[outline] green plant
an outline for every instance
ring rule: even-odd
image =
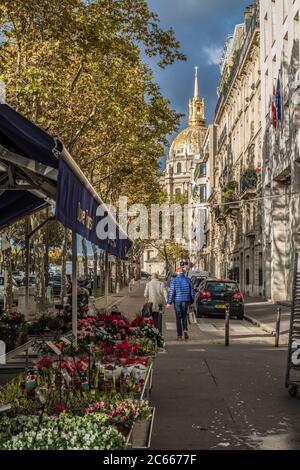
[[[244,174],[245,177],[250,180],[257,180],[257,173],[254,168],[255,167],[249,167]]]
[[[73,416],[69,414],[63,413],[58,418],[45,416],[41,422],[40,428],[36,423],[36,420],[28,420],[35,426],[30,428],[26,417],[24,421],[26,427],[21,432],[13,436],[2,444],[2,449],[13,450],[122,450],[126,448],[125,439],[114,426],[106,426],[108,419],[106,415],[102,413],[98,413],[84,416]]]

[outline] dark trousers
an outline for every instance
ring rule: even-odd
[[[188,316],[189,302],[185,302],[181,301],[182,302],[175,302],[176,323],[177,329],[177,335],[182,337],[183,331],[187,331],[188,327]]]
[[[160,312],[152,312],[152,316],[154,323],[155,328],[157,328],[161,334],[162,332],[162,313]]]

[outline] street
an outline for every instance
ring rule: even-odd
[[[230,323],[230,347],[224,347],[224,318],[212,318],[198,319],[197,324],[191,324],[189,329],[190,340],[186,342],[177,342],[173,312],[165,315],[166,352],[158,356],[155,363],[154,384],[151,401],[157,409],[151,449],[300,449],[300,419],[298,411],[299,397],[291,398],[284,386],[284,380],[286,364],[286,347],[274,348],[274,337],[245,320],[241,321],[232,319]]]

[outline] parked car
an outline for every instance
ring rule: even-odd
[[[141,271],[141,280],[145,280],[149,279],[150,275],[150,274],[144,271]]]
[[[191,279],[194,277],[200,278],[204,279],[210,276],[210,273],[208,271],[190,270],[189,270],[187,274],[187,277]]]
[[[238,283],[235,281],[227,279],[219,279],[207,278],[200,284],[198,293],[196,294],[194,306],[195,312],[197,317],[208,315],[225,314],[227,305],[229,305],[230,314],[237,317],[239,319],[243,319],[244,315],[244,302],[242,293],[240,291]]]
[[[49,282],[49,284],[52,288],[53,294],[53,296],[58,297],[61,295],[61,292],[62,278],[60,274],[57,274],[53,276]]]
[[[0,274],[0,305],[3,305],[4,303],[5,285],[5,280],[4,275]],[[13,298],[14,304],[17,304],[18,300],[18,286],[17,282],[16,282],[13,277]]]
[[[28,285],[31,287],[35,287],[36,285],[36,277],[33,273],[32,275],[29,275],[28,281]],[[27,285],[26,284],[26,277],[24,277],[22,283],[23,286]]]
[[[14,271],[13,270],[12,275],[14,279],[18,285],[21,285],[25,276],[25,273],[22,271]]]

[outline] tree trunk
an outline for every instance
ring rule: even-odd
[[[64,299],[65,298],[67,293],[66,284],[66,268],[67,254],[69,239],[69,235],[68,230],[65,226],[64,233],[64,239],[62,251],[62,261],[61,259],[62,268],[61,275],[62,273],[61,282],[61,303],[63,303]]]
[[[101,251],[99,257],[100,282],[101,294],[103,294],[105,289],[105,266],[104,255],[104,251]]]
[[[97,249],[96,245],[92,244],[93,256],[93,294],[95,297],[97,290],[97,283],[98,279],[97,278],[98,264],[98,260]]]
[[[82,258],[84,271],[84,275],[85,279],[88,279],[88,259],[87,246],[86,239],[84,238],[82,238]]]
[[[12,310],[13,304],[13,288],[12,281],[13,283],[12,274],[11,249],[12,248],[7,248],[3,253],[4,265],[5,288],[5,312],[8,313]]]
[[[45,278],[44,274],[45,270],[44,245],[44,230],[40,228],[34,236],[34,241],[33,243],[35,255],[35,261],[36,283],[36,299],[37,313],[39,314],[45,312]],[[41,220],[39,215],[32,216],[33,224],[33,228],[36,228],[39,224]]]

